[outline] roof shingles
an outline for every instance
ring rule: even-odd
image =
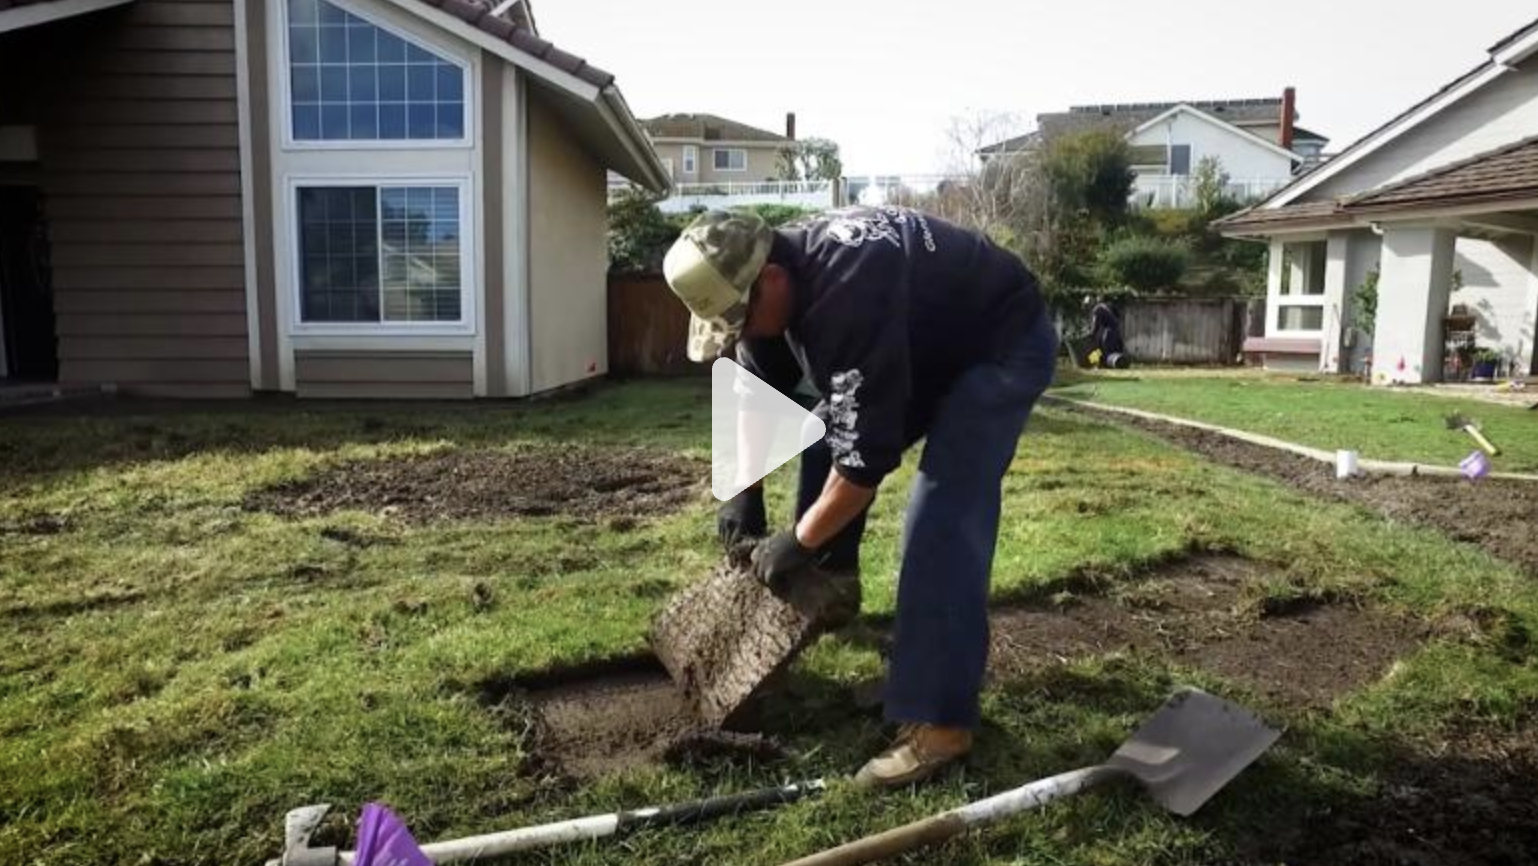
[[[603,88],[611,86],[615,79],[613,75],[588,63],[582,58],[558,48],[550,42],[536,35],[529,29],[508,18],[495,15],[493,0],[418,0],[423,3],[440,9],[496,38],[503,40],[519,51],[551,64],[562,71],[596,87]],[[0,0],[1,5],[8,0]]]
[[[1347,199],[1293,204],[1274,208],[1255,208],[1216,222],[1221,229],[1241,233],[1286,225],[1310,225],[1348,222],[1361,215],[1465,204],[1538,199],[1538,135]]]
[[[655,138],[672,138],[711,141],[781,143],[791,141],[785,136],[710,114],[670,114],[640,121],[643,128]]]

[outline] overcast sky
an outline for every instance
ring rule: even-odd
[[[950,117],[1002,112],[1018,117],[1023,131],[1037,114],[1086,103],[1279,96],[1288,84],[1297,87],[1301,125],[1330,137],[1336,151],[1486,58],[1485,48],[1538,16],[1533,0],[1467,0],[1437,5],[1434,15],[1408,0],[1188,0],[1178,3],[1075,0],[767,0],[755,4],[717,0],[533,0],[542,36],[612,72],[637,116],[704,111],[781,132],[786,111],[796,111],[800,136],[826,136],[841,143],[848,173],[918,173],[943,170]]]

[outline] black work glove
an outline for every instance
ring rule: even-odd
[[[726,549],[731,550],[742,541],[760,539],[768,534],[768,530],[763,489],[759,487],[744,490],[721,506],[718,511],[718,538]]]
[[[751,558],[751,571],[760,582],[772,588],[780,588],[790,573],[811,563],[818,552],[814,549],[803,546],[797,538],[793,528],[779,533],[759,543],[753,551]]]

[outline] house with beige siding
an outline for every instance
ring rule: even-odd
[[[525,396],[606,373],[606,171],[655,190],[668,188],[666,171],[609,74],[543,40],[524,0],[0,0],[0,381],[43,381],[143,394],[226,397],[273,391],[307,397],[456,398]]]
[[[1269,244],[1268,310],[1263,334],[1248,341],[1245,350],[1273,368],[1337,372],[1370,370],[1373,382],[1414,384],[1468,376],[1471,351],[1487,350],[1498,358],[1497,374],[1521,378],[1538,371],[1535,335],[1538,330],[1538,25],[1538,21],[1492,45],[1483,63],[1398,115],[1260,205],[1215,224],[1224,234]],[[1376,310],[1369,327],[1359,297],[1371,284],[1376,286]]]
[[[685,190],[691,184],[720,185],[774,181],[779,177],[780,151],[795,140],[795,114],[788,114],[783,135],[710,114],[669,114],[640,121],[676,185]]]

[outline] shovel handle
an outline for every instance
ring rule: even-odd
[[[1491,456],[1499,456],[1501,450],[1492,443],[1476,428],[1472,426],[1465,426],[1463,429],[1477,442],[1484,451]]]
[[[927,818],[796,860],[785,866],[854,866],[873,862],[955,837],[973,827],[1026,811],[1078,792],[1120,775],[1119,771],[1101,765],[1063,773]]]

